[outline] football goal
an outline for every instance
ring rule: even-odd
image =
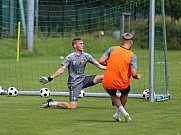
[[[58,69],[68,54],[70,54],[73,50],[71,43],[72,39],[76,37],[80,37],[84,39],[85,45],[85,52],[90,53],[97,61],[107,49],[112,46],[121,45],[121,34],[128,31],[134,35],[134,43],[132,50],[138,57],[138,72],[143,75],[143,79],[137,80],[131,79],[131,92],[128,97],[143,98],[143,92],[145,89],[149,89],[149,100],[150,102],[167,100],[170,99],[169,82],[168,78],[167,57],[166,30],[165,21],[164,0],[127,0],[126,2],[118,1],[88,0],[14,0],[1,0],[0,3],[0,63],[0,81],[0,85],[6,95],[6,90],[10,87],[15,87],[21,95],[39,95],[39,90],[45,87],[49,89],[52,95],[62,95],[67,96],[69,91],[67,85],[68,73],[67,71],[59,77],[53,80],[52,82],[45,85],[41,85],[38,80],[42,76],[50,76]],[[102,84],[98,84],[98,85],[85,89],[85,96],[108,96],[103,89]],[[104,71],[98,69],[88,63],[86,67],[85,75],[100,74],[104,74]]]

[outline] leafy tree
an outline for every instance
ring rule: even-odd
[[[165,0],[165,5],[166,13],[171,15],[171,17],[175,22],[175,20],[179,20],[179,19],[181,16],[181,0]]]

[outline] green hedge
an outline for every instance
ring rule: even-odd
[[[167,46],[168,50],[181,50],[181,23],[179,22],[171,22],[170,20],[166,20],[166,30]],[[149,32],[148,34],[149,30],[148,21],[140,20],[142,21],[138,21],[132,22],[132,26],[134,26],[133,30],[135,33],[134,40],[135,38],[134,42],[139,42],[136,44],[140,46],[137,46],[143,49],[148,48],[149,44],[149,36],[148,38]],[[163,31],[162,22],[161,22],[157,20],[155,26],[155,32],[156,32],[155,36],[155,40],[157,43],[161,43],[163,39]],[[161,48],[156,48],[159,49],[163,49]]]
[[[167,24],[166,28],[167,26],[166,32],[167,30],[167,46],[169,50],[181,50],[181,24],[171,23],[172,24]]]

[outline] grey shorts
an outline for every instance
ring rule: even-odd
[[[93,76],[85,76],[85,77],[84,81],[78,84],[74,87],[72,88],[73,87],[69,87],[70,93],[70,99],[68,100],[73,101],[78,101],[78,97],[80,93],[80,91],[84,88],[85,88],[95,85],[93,81],[96,75],[91,75]]]

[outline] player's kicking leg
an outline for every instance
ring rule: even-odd
[[[93,81],[95,85],[102,82],[104,75],[96,75]]]

